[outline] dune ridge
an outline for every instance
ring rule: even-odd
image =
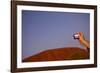
[[[46,50],[35,55],[30,56],[22,60],[22,62],[34,62],[47,61],[55,61],[68,60],[78,60],[85,59],[89,59],[89,52],[81,48],[77,47],[64,47],[62,48],[57,48]]]

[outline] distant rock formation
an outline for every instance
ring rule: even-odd
[[[89,52],[81,48],[75,47],[66,47],[62,48],[57,48],[49,50],[44,51],[40,53],[26,58],[21,61],[26,62],[33,62],[46,61],[54,61],[67,60],[78,60],[85,59],[89,59]]]

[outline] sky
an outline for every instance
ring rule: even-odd
[[[78,41],[73,39],[73,34],[77,33],[78,32],[83,32],[86,39],[89,40],[90,38],[90,14],[88,13],[83,13],[67,12],[59,12],[43,11],[36,11],[26,10],[22,10],[22,58],[24,58],[28,57],[32,55],[34,55],[45,50],[57,48],[66,47],[78,47],[82,48],[82,47],[79,43]]]

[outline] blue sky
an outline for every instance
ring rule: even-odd
[[[88,41],[90,37],[90,27],[89,23],[90,25],[89,19],[90,21],[90,17],[89,13],[81,13],[63,12],[59,12],[37,11],[23,10],[22,13],[22,57],[24,58],[35,54],[45,50],[57,48],[64,47],[82,47],[79,43],[78,41],[73,39],[73,34],[75,34],[77,32],[83,32],[85,36],[85,37]]]

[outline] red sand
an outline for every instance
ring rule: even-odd
[[[85,59],[89,59],[89,54],[86,50],[76,47],[67,47],[63,48],[56,48],[51,50],[47,50],[35,55],[29,57],[24,59],[23,62],[33,62],[46,61],[54,61],[67,60],[78,60]]]

